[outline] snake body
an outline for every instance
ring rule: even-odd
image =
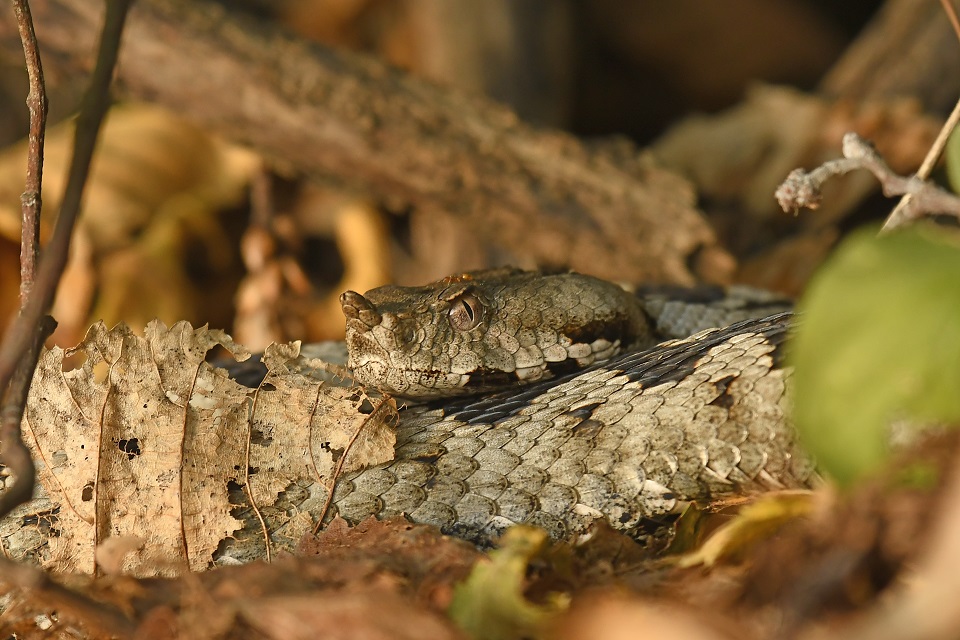
[[[419,288],[386,287],[362,295],[348,291],[343,297],[350,364],[358,380],[367,387],[427,402],[401,410],[394,461],[340,479],[332,497],[336,512],[350,522],[401,515],[473,541],[486,542],[514,523],[533,524],[561,540],[584,531],[596,520],[605,520],[614,528],[637,536],[646,520],[673,511],[682,502],[759,489],[807,486],[815,476],[812,463],[798,446],[786,412],[788,370],[782,367],[782,345],[792,317],[788,311],[769,315],[770,304],[684,303],[660,296],[642,300],[606,282],[574,274],[551,276],[504,270],[460,276]],[[727,325],[676,337],[703,325]]]
[[[365,391],[390,394],[401,403],[393,461],[336,477],[331,496],[327,476],[319,481],[317,466],[301,465],[307,441],[310,458],[344,460],[350,454],[325,441],[323,419],[337,420],[321,411],[302,432],[278,432],[257,414],[257,394],[290,399],[264,378],[266,367],[228,366],[235,379],[259,390],[231,395],[233,412],[249,411],[250,441],[261,456],[284,458],[287,466],[249,469],[246,485],[205,467],[189,467],[213,485],[199,484],[208,502],[210,488],[224,482],[232,506],[230,526],[209,561],[228,564],[266,557],[267,543],[290,550],[323,513],[357,523],[371,517],[403,516],[484,545],[513,524],[537,525],[558,539],[569,539],[600,520],[640,540],[661,532],[662,519],[685,502],[768,488],[806,486],[815,479],[814,467],[798,445],[786,412],[790,370],[782,366],[782,346],[792,319],[782,301],[752,292],[649,292],[637,297],[610,283],[577,274],[546,275],[509,270],[458,275],[423,287],[390,287],[343,295],[349,365]],[[90,522],[71,520],[70,498],[87,501],[86,475],[79,484],[37,484],[37,498],[0,524],[0,541],[16,556],[72,570],[91,570]],[[323,377],[309,355],[299,364],[283,363],[286,389],[325,391],[347,412],[349,425],[355,424],[358,394],[331,390],[299,376]],[[111,463],[141,470],[148,452],[169,450],[168,443],[143,437],[136,453],[108,442]],[[96,509],[105,522],[130,516],[126,501],[108,498]],[[258,510],[253,501],[254,487],[279,482],[285,487],[278,496],[272,488]],[[187,471],[151,463],[150,471],[163,481]],[[140,407],[136,385],[109,394]],[[204,444],[200,456],[193,445],[189,464],[212,464]],[[44,462],[64,466],[71,458],[53,449]],[[207,383],[221,374],[201,368],[197,374]],[[215,425],[199,435],[220,439]],[[186,546],[197,565],[207,561]]]

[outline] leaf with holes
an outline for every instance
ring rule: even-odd
[[[323,488],[331,485],[338,466],[348,469],[389,460],[393,454],[393,430],[386,424],[363,429],[363,438],[357,438],[358,426],[367,418],[358,411],[359,400],[346,389],[335,389],[286,368],[286,362],[300,354],[298,345],[275,346],[265,357],[270,366],[267,382],[255,391],[241,386],[205,361],[206,352],[219,343],[235,353],[246,352],[223,333],[178,323],[169,329],[159,322],[151,322],[142,338],[121,325],[109,330],[101,323],[91,328],[81,345],[68,351],[57,348],[42,353],[31,389],[23,424],[24,437],[33,450],[51,519],[47,540],[46,565],[57,570],[90,573],[95,569],[95,550],[109,538],[136,535],[144,544],[126,553],[122,570],[139,575],[178,573],[185,565],[196,571],[211,565],[215,551],[245,524],[235,516],[237,495],[230,495],[231,485],[243,488],[243,499],[253,498],[253,506],[270,507],[293,482],[319,483],[317,503],[323,505]],[[313,525],[309,514],[277,510],[262,519],[273,545],[278,539],[292,547]],[[82,368],[64,371],[64,356],[85,356]]]

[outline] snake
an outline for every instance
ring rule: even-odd
[[[799,443],[790,418],[790,367],[784,363],[785,343],[795,320],[788,300],[744,287],[644,287],[631,292],[616,284],[578,273],[545,273],[505,268],[457,274],[423,286],[382,286],[362,294],[348,290],[339,298],[346,323],[346,341],[334,344],[358,389],[341,390],[352,408],[355,398],[370,398],[370,419],[377,412],[372,403],[391,400],[395,442],[392,460],[316,481],[315,473],[290,480],[273,505],[257,511],[241,482],[227,482],[232,514],[242,525],[213,552],[212,562],[226,564],[263,558],[268,549],[262,529],[269,525],[269,542],[289,550],[305,532],[338,516],[350,524],[401,517],[487,548],[513,525],[534,525],[558,540],[577,541],[604,524],[642,543],[663,541],[686,505],[770,489],[811,487],[819,480],[814,463]],[[62,487],[51,496],[40,483],[34,501],[0,524],[0,541],[39,562],[58,559],[48,541],[60,536]],[[237,384],[265,390],[266,366],[234,362],[223,366]],[[312,370],[316,349],[303,345],[305,374],[322,378],[322,369]],[[301,441],[275,444],[276,455],[301,455]],[[253,422],[256,402],[246,405]]]
[[[402,399],[394,460],[339,479],[332,496],[333,512],[350,522],[400,516],[482,545],[497,538],[509,527],[523,523],[545,529],[554,539],[569,539],[587,532],[599,521],[639,540],[651,525],[687,504],[756,491],[808,487],[816,480],[815,466],[798,442],[789,417],[789,367],[784,365],[784,347],[793,319],[788,303],[773,296],[659,291],[631,293],[616,284],[577,273],[546,274],[507,268],[459,274],[421,287],[384,286],[361,294],[349,290],[340,297],[345,318],[348,364],[357,383],[371,391]]]

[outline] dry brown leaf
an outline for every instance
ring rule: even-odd
[[[142,339],[122,325],[108,331],[102,323],[91,328],[82,344],[67,352],[57,347],[41,355],[23,423],[40,462],[39,478],[55,501],[60,502],[61,535],[51,539],[50,564],[61,570],[93,572],[95,547],[111,535],[143,535],[145,552],[152,548],[169,549],[169,558],[187,560],[192,568],[204,568],[220,540],[240,527],[230,515],[225,479],[237,476],[233,463],[242,460],[247,403],[245,390],[202,363],[207,350],[217,343],[239,350],[223,333],[192,329],[184,322],[169,329],[153,322]],[[87,355],[82,369],[62,372],[63,357],[80,351]],[[148,572],[131,553],[125,566],[129,571]],[[103,362],[109,367],[106,380],[97,380],[94,367]]]
[[[838,156],[841,138],[845,132],[854,130],[871,139],[886,158],[888,149],[898,149],[893,154],[899,166],[917,167],[940,126],[934,119],[924,115],[916,103],[904,99],[860,105],[828,100],[785,87],[758,85],[751,88],[743,102],[718,115],[690,117],[669,130],[654,146],[659,161],[693,179],[701,194],[713,200],[736,202],[736,209],[753,220],[778,219],[784,216],[772,195],[787,174],[796,167],[811,167]],[[831,193],[815,217],[803,219],[805,225],[820,228],[837,222],[867,195],[878,190],[873,176],[860,172],[847,175],[831,184]]]
[[[84,212],[80,224],[89,234],[98,252],[127,246],[131,238],[148,224],[151,218],[163,209],[175,209],[192,200],[206,202],[208,206],[236,202],[243,194],[243,187],[259,164],[251,152],[219,142],[202,130],[160,107],[128,104],[113,108],[106,119],[86,192]],[[51,127],[46,136],[43,199],[45,211],[56,212],[66,179],[72,147],[73,121]],[[23,171],[26,155],[26,141],[4,150],[0,159],[0,230],[19,233],[20,195],[23,189]],[[50,231],[51,218],[45,218],[44,232]]]
[[[79,347],[66,351],[57,347],[42,354],[24,417],[24,430],[39,463],[39,478],[55,506],[57,535],[49,536],[46,565],[57,570],[90,573],[95,569],[95,548],[112,536],[141,536],[143,548],[126,554],[122,569],[136,575],[169,574],[186,567],[196,571],[209,567],[219,544],[243,525],[231,513],[228,483],[246,485],[257,506],[271,505],[286,486],[300,479],[331,487],[337,458],[346,452],[348,469],[389,460],[393,454],[393,431],[384,421],[369,425],[358,409],[359,401],[350,389],[324,387],[317,381],[289,371],[285,361],[298,355],[299,345],[282,345],[269,350],[265,360],[271,368],[267,381],[256,392],[243,387],[204,361],[207,351],[218,344],[243,357],[245,350],[220,331],[193,328],[183,321],[169,328],[154,320],[141,338],[121,324],[108,331],[102,323],[92,327]],[[291,545],[313,525],[309,514],[300,513],[284,522]],[[63,357],[77,355],[86,357],[81,369],[63,372]],[[365,435],[354,449],[345,450],[362,424]]]
[[[347,456],[343,473],[392,460],[396,438],[393,429],[384,424],[365,426],[367,416],[359,412],[359,405],[352,390],[324,387],[312,378],[291,372],[286,364],[299,355],[299,342],[292,345],[272,345],[264,352],[263,361],[269,372],[257,393],[252,424],[255,446],[251,446],[249,465],[260,470],[251,479],[254,500],[257,504],[274,501],[278,493],[295,479],[312,478],[328,482],[332,480],[337,461],[343,455]],[[362,429],[361,433],[347,450],[357,431]],[[320,429],[311,430],[311,425],[324,427]]]

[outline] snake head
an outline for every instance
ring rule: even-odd
[[[612,356],[625,347],[650,343],[652,334],[637,299],[614,284],[575,273],[552,275],[508,269],[463,274],[420,287],[384,286],[363,294],[347,291],[340,298],[346,321],[346,341],[353,375],[362,385],[407,398],[431,398],[473,394],[517,386],[579,368]]]

